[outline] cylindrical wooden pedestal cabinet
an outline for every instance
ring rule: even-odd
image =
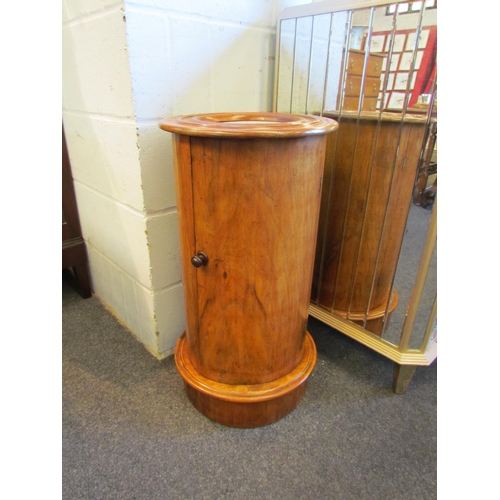
[[[323,188],[312,292],[312,301],[338,315],[363,326],[368,331],[380,335],[391,314],[398,305],[398,296],[393,284],[426,128],[426,117],[396,113],[361,113],[345,112],[340,116],[328,112],[324,114],[339,120],[338,132],[328,136]]]
[[[200,412],[221,424],[238,427],[257,427],[275,422],[294,409],[304,394],[307,380],[316,363],[316,347],[306,329],[312,277],[327,133],[336,129],[338,123],[328,118],[276,113],[217,113],[168,118],[160,122],[160,128],[174,134],[176,180],[186,315],[186,330],[177,343],[175,354],[176,366],[184,381],[188,397]]]

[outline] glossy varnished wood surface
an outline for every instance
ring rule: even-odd
[[[300,401],[304,393],[307,384],[307,380],[315,365],[317,356],[315,344],[311,336],[307,333],[305,338],[302,358],[298,365],[290,372],[282,377],[266,383],[258,384],[224,384],[205,377],[193,366],[188,344],[184,334],[177,343],[175,360],[177,368],[185,382],[185,390],[190,400],[196,408],[208,417],[227,426],[250,428],[269,424],[278,420],[293,410]]]
[[[189,136],[173,135],[174,153],[174,166],[176,182],[176,189],[178,220],[180,232],[181,262],[186,324],[186,329],[190,342],[190,346],[196,358],[200,358],[198,335],[198,310],[196,298],[197,294],[197,270],[191,264],[190,257],[195,255],[196,251],[194,217],[193,184],[191,162],[191,146]]]
[[[187,325],[185,335],[176,348],[176,364],[187,385],[187,393],[197,408],[211,418],[223,423],[226,410],[233,416],[226,425],[250,427],[274,421],[293,409],[302,396],[306,381],[317,357],[306,340],[306,332],[326,142],[325,132],[338,126],[329,120],[319,134],[236,137],[217,134],[213,136],[175,134],[176,176],[181,242],[182,265]],[[195,269],[190,259],[200,251],[208,256],[207,264]],[[280,121],[269,120],[266,126],[280,127]],[[260,386],[250,401],[246,399],[255,386]],[[230,393],[222,398],[221,383]],[[307,361],[306,372],[300,368]]]
[[[188,330],[188,339],[197,368],[203,375],[220,382],[239,384],[263,383],[280,377],[292,370],[300,362],[305,332],[319,210],[319,199],[325,143],[325,136],[311,136],[288,141],[260,138],[240,141],[191,137],[190,167],[192,172],[195,249],[185,252],[183,268],[191,266],[189,258],[200,250],[208,256],[209,264],[195,270],[196,286],[186,289],[186,300],[189,305],[188,314],[197,316],[190,323],[199,323],[196,330]],[[183,230],[182,242],[191,238],[188,227]]]
[[[394,293],[390,302],[390,294],[411,199],[413,186],[425,131],[425,120],[412,120],[402,122],[394,119],[380,120],[363,116],[363,120],[341,116],[338,132],[330,135],[325,164],[325,181],[322,196],[322,210],[316,256],[312,300],[320,305],[357,322],[368,312],[368,319],[374,319],[371,332],[379,334],[383,325],[380,318],[388,308],[391,312],[397,305],[397,297]]]
[[[186,393],[190,401],[199,411],[212,420],[227,426],[242,428],[252,428],[259,427],[271,424],[282,418],[292,411],[300,402],[305,392],[307,385],[307,379],[299,386],[289,393],[282,395],[280,398],[263,401],[257,401],[253,403],[242,403],[219,400],[210,395],[197,391],[187,383],[184,384]]]
[[[318,116],[283,113],[274,113],[248,112],[246,113],[219,113],[188,115],[167,118],[162,120],[159,125],[161,129],[172,133],[202,137],[228,137],[247,138],[252,137],[287,138],[314,135],[321,135],[337,129],[336,121]]]

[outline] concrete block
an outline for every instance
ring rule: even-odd
[[[147,12],[130,11],[126,13],[126,29],[129,59],[135,109],[135,113],[138,120],[145,119],[157,119],[165,116],[170,112],[172,79],[170,59],[170,51],[167,21],[165,17]]]
[[[174,168],[173,163],[172,140],[172,135],[160,129],[157,122],[145,124],[138,124],[139,144],[139,152],[140,158],[144,205],[146,212],[152,212],[171,208],[176,206],[176,192]]]
[[[274,43],[275,35],[271,33],[264,33],[260,30],[213,24],[209,26],[209,32],[212,49],[212,62],[211,69],[213,82],[212,86],[213,90],[212,97],[214,111],[270,111],[272,107],[272,97],[274,70],[275,47]]]
[[[151,274],[149,253],[146,234],[146,220],[141,213],[135,211],[75,181],[75,189],[83,235],[86,241],[116,265],[147,288],[151,288]]]
[[[269,26],[273,23],[274,5],[274,0],[240,0],[236,2],[232,0],[191,0],[188,2],[179,2],[175,0],[124,0],[126,10],[132,6],[138,6],[153,7],[157,9],[167,11],[173,15],[182,16],[190,16],[204,17],[210,20],[223,21],[241,24],[248,24],[262,26]]]
[[[155,356],[159,357],[157,330],[154,311],[153,295],[151,291],[143,287],[90,245],[88,245],[89,260],[92,270],[93,285],[95,292],[108,310]]]
[[[144,196],[141,175],[141,165],[139,159],[138,140],[136,127],[134,122],[126,123],[97,117],[93,118],[66,112],[63,116],[67,143],[72,167],[73,178],[83,184],[139,211],[144,211]]]
[[[65,107],[72,110],[113,115],[123,117],[134,117],[131,82],[128,59],[124,18],[122,11],[113,11],[109,14],[80,23],[63,27],[62,34],[62,59],[63,101]]]
[[[185,318],[183,289],[181,284],[175,287],[155,292],[155,304],[157,327],[159,333],[158,342],[158,348],[161,358],[173,353],[177,341],[179,337],[185,330]]]
[[[209,112],[213,110],[212,103],[212,65],[211,48],[209,28],[205,22],[194,20],[169,18],[169,46],[171,47],[172,77],[171,114],[176,115]]]
[[[107,259],[90,244],[87,243],[87,251],[92,282],[92,286],[94,291],[105,305],[125,323],[127,310],[122,283],[122,278],[123,272],[115,265]]]
[[[135,305],[134,314],[130,314],[130,329],[135,335],[146,347],[151,354],[158,358],[161,357],[158,347],[158,331],[155,313],[154,295],[152,290],[145,288],[135,281],[132,282],[135,295]]]
[[[97,13],[114,5],[118,8],[122,7],[122,0],[62,0],[62,23],[89,15],[90,14]]]
[[[179,282],[182,278],[181,272],[180,247],[177,213],[173,212],[156,216],[147,220],[147,236],[149,253],[151,265],[152,284],[152,288],[156,290],[173,284]]]

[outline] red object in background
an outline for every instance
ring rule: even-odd
[[[410,90],[411,95],[409,103],[409,107],[413,107],[417,102],[418,98],[421,94],[431,93],[433,88],[433,83],[436,73],[437,45],[437,26],[426,26],[422,28],[423,32],[428,31],[429,33],[425,47],[418,50],[422,55],[419,68],[415,70],[415,81],[413,89]],[[398,59],[394,69],[391,64],[390,74],[394,76],[394,81],[396,80],[396,76],[402,74],[408,74],[410,67],[401,68],[402,59],[401,55],[410,53],[414,48],[407,47],[407,37],[411,34],[415,33],[415,30],[398,30],[394,32],[394,37],[400,36],[404,36],[404,41],[402,47],[394,52]],[[381,31],[372,33],[372,37],[379,36],[384,36],[382,43],[384,48],[380,53],[388,57],[388,48],[386,41],[391,34],[391,31]],[[386,91],[386,102],[385,107],[389,107],[392,94],[404,94],[404,89],[397,89],[391,85]]]
[[[415,84],[409,104],[409,107],[414,106],[417,102],[418,97],[422,94],[426,94],[431,93],[436,73],[437,45],[437,27],[432,25],[429,29],[430,33],[420,66],[416,77]]]

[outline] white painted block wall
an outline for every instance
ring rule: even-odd
[[[94,291],[102,301],[157,358],[171,354],[185,324],[181,276],[171,136],[158,128],[159,119],[171,115],[224,111],[271,111],[274,64],[276,16],[286,7],[310,2],[293,0],[191,0],[182,2],[170,0],[63,0],[63,116],[83,232],[88,250]]]

